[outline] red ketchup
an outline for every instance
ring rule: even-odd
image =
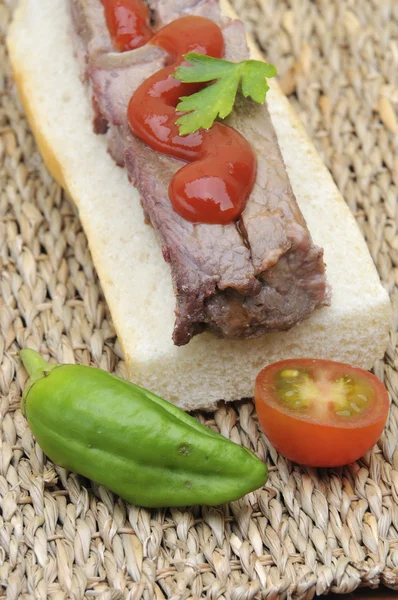
[[[148,42],[152,37],[152,32],[149,26],[149,16],[148,11],[144,3],[140,0],[100,0],[104,6],[105,16],[108,28],[113,44],[117,50],[121,52],[138,48]]]
[[[253,150],[244,137],[234,129],[217,122],[208,130],[201,130],[181,137],[175,120],[179,117],[175,109],[181,97],[190,95],[205,87],[203,83],[182,83],[173,77],[175,70],[183,61],[183,54],[195,52],[219,58],[224,55],[224,39],[220,28],[212,21],[203,17],[187,16],[170,23],[155,33],[150,42],[169,52],[171,65],[162,69],[147,79],[133,94],[128,107],[128,120],[133,133],[153,149],[187,162],[173,177],[169,186],[169,195],[174,210],[188,221],[200,223],[225,224],[238,219],[245,206],[255,181],[257,164]]]

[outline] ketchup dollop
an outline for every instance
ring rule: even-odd
[[[221,29],[211,19],[195,16],[187,16],[176,20],[165,26],[153,35],[149,42],[164,49],[170,55],[170,65],[155,73],[141,84],[131,98],[128,108],[128,120],[133,133],[153,149],[189,163],[180,168],[171,180],[169,187],[169,197],[175,211],[188,221],[199,223],[225,224],[238,219],[245,206],[255,181],[257,164],[255,154],[246,139],[235,129],[217,122],[208,130],[202,130],[180,137],[176,120],[180,114],[175,112],[180,97],[191,95],[204,87],[204,83],[183,83],[173,77],[176,68],[184,62],[183,54],[195,52],[221,59],[224,53],[224,41]],[[130,4],[125,0],[117,0],[116,4],[121,3]],[[110,32],[117,37],[122,34]]]
[[[105,16],[108,28],[113,44],[118,51],[123,52],[141,47],[151,39],[153,34],[149,25],[149,15],[146,5],[140,0],[101,0],[104,7]]]

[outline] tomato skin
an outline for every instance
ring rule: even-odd
[[[308,359],[289,359],[269,366],[262,370],[256,379],[255,392],[255,405],[261,427],[271,444],[285,457],[297,463],[315,467],[336,467],[356,461],[372,448],[379,438],[385,425],[389,408],[389,399],[387,391],[381,381],[369,372],[340,363]],[[284,369],[292,369],[307,366],[314,362],[321,368],[334,374],[341,372],[359,375],[372,385],[375,395],[374,406],[364,415],[343,421],[338,425],[333,421],[329,422],[301,415],[283,406],[279,407],[275,398],[271,398],[271,382],[276,373]]]
[[[379,438],[385,425],[385,418],[371,425],[354,429],[339,428],[302,421],[281,412],[263,402],[260,406],[256,401],[256,408],[261,426],[270,443],[285,457],[300,464],[317,467],[336,467],[356,461],[372,448]]]

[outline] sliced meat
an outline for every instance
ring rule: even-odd
[[[229,289],[226,293],[217,293],[206,301],[208,328],[217,334],[232,338],[241,337],[256,337],[263,333],[287,330],[310,315],[313,310],[325,301],[325,282],[323,258],[323,251],[309,242],[307,235],[302,235],[274,265],[260,275],[261,289],[257,295],[244,298],[234,290]]]
[[[235,109],[226,122],[242,133],[250,142],[257,156],[258,170],[256,180],[250,199],[241,217],[245,233],[250,243],[252,261],[257,276],[275,264],[283,254],[289,250],[298,238],[306,238],[310,248],[311,239],[304,219],[295,199],[286,171],[273,126],[266,105],[261,105],[241,97],[237,100]]]
[[[247,59],[249,55],[249,51],[246,40],[245,28],[242,22],[238,20],[229,21],[223,28],[223,34],[225,46],[224,58],[232,62],[240,62]]]
[[[170,264],[174,287],[177,298],[176,323],[173,338],[177,346],[187,343],[191,337],[202,330],[207,322],[206,299],[222,290],[232,288],[244,296],[257,294],[261,288],[259,281],[255,278],[248,248],[244,244],[235,225],[199,225],[190,223],[178,215],[171,206],[168,195],[168,185],[175,172],[182,166],[181,162],[151,150],[141,141],[129,134],[126,142],[125,163],[132,181],[141,192],[142,202],[146,215],[158,233],[162,244],[164,256]]]
[[[92,86],[92,90],[101,109],[103,116],[114,125],[127,124],[127,106],[133,93],[150,75],[164,67],[167,59],[166,53],[156,46],[147,45],[139,49],[119,54],[102,54],[91,59],[88,69],[89,78]]]
[[[113,46],[106,23],[103,7],[100,0],[71,0],[71,10],[74,28],[79,39],[80,39],[87,54],[87,58],[101,52],[114,52]]]
[[[92,85],[87,75],[88,64],[92,57],[101,54],[109,53],[113,51],[113,47],[106,23],[103,7],[100,0],[71,0],[71,11],[73,27],[71,34],[75,44],[75,50],[77,59],[80,65],[81,77],[82,81],[87,84],[87,92],[92,104],[92,120],[95,133],[100,134],[106,133],[108,128],[108,123],[102,114],[95,96],[92,91]]]
[[[127,106],[131,96],[143,80],[166,64],[167,55],[159,48],[148,45],[138,50],[124,53],[95,53],[89,57],[88,76],[101,115],[109,124],[109,149],[118,164],[124,164],[131,180],[140,191],[145,217],[157,231],[165,260],[169,263],[177,301],[174,343],[184,345],[196,334],[208,329],[219,335],[232,338],[253,337],[266,332],[285,330],[310,315],[315,308],[327,302],[323,251],[314,245],[292,191],[267,108],[243,98],[238,99],[236,109],[227,121],[250,141],[258,159],[258,174],[251,196],[238,224],[218,225],[193,224],[183,219],[173,210],[168,195],[168,186],[172,177],[184,163],[151,150],[130,132],[127,121]],[[213,9],[219,3],[211,1],[192,2],[153,0],[151,4],[156,23],[163,23],[183,15],[189,5],[191,14]],[[248,55],[243,26],[239,21],[229,21],[223,28],[227,60],[243,61]],[[85,6],[92,0],[80,0]],[[220,20],[218,7],[214,17]],[[85,39],[87,49],[92,42]]]
[[[127,104],[134,91],[149,74],[158,70],[167,56],[160,50],[150,46],[138,52],[125,53],[119,67],[115,68],[115,54],[107,62],[103,56],[88,69],[93,88],[104,115],[111,124],[110,131],[117,129],[119,141],[124,136],[125,145],[124,162],[133,183],[141,192],[145,215],[157,231],[162,243],[164,256],[170,264],[177,301],[177,316],[174,339],[177,344],[186,343],[190,337],[204,328],[206,320],[205,300],[219,289],[234,288],[244,295],[257,294],[262,285],[255,279],[249,251],[234,224],[223,226],[193,224],[185,220],[174,211],[168,198],[168,183],[183,163],[152,150],[130,133],[127,126]],[[120,147],[117,143],[117,154],[113,157],[120,164]],[[111,103],[110,98],[117,98],[117,102]]]
[[[118,166],[123,167],[125,166],[125,158],[124,154],[125,146],[125,134],[122,126],[116,126],[116,125],[109,128],[107,134],[108,147],[108,151]]]
[[[220,15],[219,0],[149,0],[148,4],[154,16],[155,26],[159,27],[171,22],[180,17],[188,15],[194,15],[206,17],[220,23],[224,20]]]

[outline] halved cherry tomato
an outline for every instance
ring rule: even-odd
[[[295,462],[311,466],[328,467],[339,466],[355,461],[371,449],[381,435],[388,415],[389,405],[388,392],[380,380],[374,375],[364,370],[345,364],[332,361],[309,359],[290,359],[269,365],[260,372],[256,380],[255,389],[255,404],[261,426],[270,443],[284,456]]]

